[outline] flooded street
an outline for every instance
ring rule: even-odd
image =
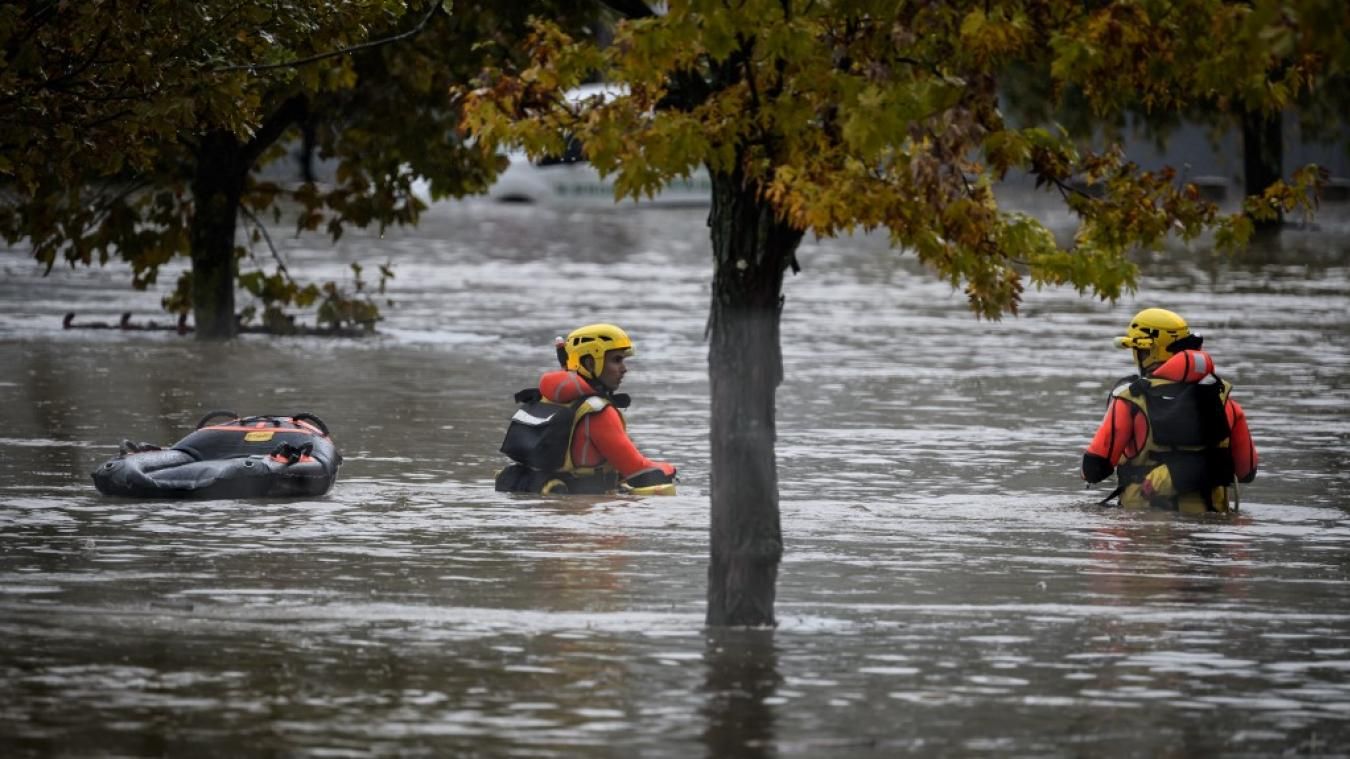
[[[573,212],[477,202],[433,207],[417,231],[346,235],[340,243],[274,234],[293,272],[307,280],[344,279],[347,262],[395,264],[379,336],[357,340],[249,337],[209,346],[173,334],[61,329],[62,314],[114,323],[124,311],[163,322],[158,292],[134,293],[121,269],[41,272],[22,248],[0,252],[0,755],[768,756],[1350,756],[1350,236],[1343,225],[1299,232],[1230,260],[1199,253],[1146,261],[1140,291],[1112,306],[1059,289],[1029,292],[1020,317],[977,322],[959,293],[870,236],[802,244],[803,273],[787,280],[783,335],[786,380],[778,392],[778,459],[785,552],[774,631],[703,629],[708,539],[708,382],[704,333],[711,276],[704,208]],[[1110,341],[1144,306],[1165,306],[1187,317],[1246,410],[1261,462],[1235,516],[1128,513],[1096,505],[1110,487],[1082,488],[1078,460],[1104,412],[1108,389],[1132,367]],[[638,344],[627,380],[629,432],[645,454],[680,466],[680,495],[665,498],[539,498],[496,494],[491,486],[513,394],[551,366],[553,336],[595,320],[620,323]],[[169,445],[210,409],[250,414],[312,412],[326,421],[345,460],[333,491],[318,500],[167,502],[101,497],[88,476],[126,438]]]

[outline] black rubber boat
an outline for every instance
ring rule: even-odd
[[[335,482],[341,458],[324,423],[313,414],[302,413],[291,416],[240,416],[229,411],[214,411],[202,418],[193,432],[169,448],[123,441],[118,456],[99,466],[92,474],[97,489],[103,494],[144,498],[191,498],[208,499],[317,496],[326,493]],[[227,422],[208,424],[224,417]]]

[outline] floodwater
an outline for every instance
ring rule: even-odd
[[[804,244],[804,273],[787,281],[778,450],[785,544],[775,630],[707,630],[703,624],[709,515],[705,322],[710,274],[705,212],[697,209],[576,212],[474,203],[434,207],[420,230],[327,241],[275,233],[292,270],[310,278],[342,278],[347,261],[396,265],[380,336],[359,340],[245,337],[226,345],[202,345],[169,333],[61,330],[60,315],[76,310],[79,321],[158,318],[159,292],[133,293],[120,269],[39,272],[23,250],[0,251],[0,751],[2,755],[577,756],[1348,756],[1350,747],[1350,235],[1335,226],[1290,232],[1279,242],[1228,261],[1199,251],[1147,261],[1140,292],[1113,306],[1057,289],[1030,292],[1021,316],[990,324],[970,317],[961,295],[869,236]],[[1239,515],[1198,517],[1101,509],[1076,476],[1080,453],[1102,415],[1108,388],[1131,367],[1109,341],[1139,307],[1165,305],[1189,317],[1247,410],[1262,459],[1259,479],[1242,489]],[[495,494],[491,482],[512,394],[552,364],[552,336],[602,319],[622,323],[639,345],[624,389],[634,396],[629,428],[642,450],[681,467],[680,495],[662,498],[539,498]],[[167,444],[218,407],[249,414],[311,411],[327,421],[346,459],[333,492],[316,500],[159,502],[100,497],[88,475],[125,438]]]

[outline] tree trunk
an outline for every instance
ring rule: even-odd
[[[716,629],[708,634],[704,663],[707,673],[704,684],[706,728],[703,734],[706,756],[745,759],[776,756],[775,727],[775,707],[765,702],[775,695],[783,680],[778,669],[773,629]]]
[[[782,552],[775,455],[775,396],[783,375],[779,332],[783,273],[795,264],[795,252],[803,234],[779,221],[768,203],[760,200],[738,171],[730,174],[713,173],[713,202],[709,218],[714,259],[713,293],[710,316],[711,444],[711,562],[709,568],[707,624],[711,626],[770,626],[775,624],[774,611],[777,571]]]
[[[318,149],[316,118],[308,115],[301,123],[301,133],[302,137],[301,152],[299,158],[301,179],[307,183],[313,183],[317,181],[314,166],[314,156]]]
[[[1283,177],[1282,113],[1268,114],[1258,111],[1244,111],[1242,117],[1244,182],[1244,191],[1247,196],[1259,195],[1272,184]],[[1258,231],[1269,231],[1281,227],[1282,217],[1271,220],[1255,221]]]
[[[231,132],[215,131],[205,136],[197,149],[196,170],[192,183],[194,210],[190,231],[192,270],[192,299],[196,338],[202,340],[231,339],[237,332],[234,297],[236,268],[235,236],[238,208],[249,166],[241,144]]]

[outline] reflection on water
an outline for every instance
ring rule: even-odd
[[[703,630],[707,543],[706,225],[699,210],[577,213],[468,204],[436,208],[418,233],[344,239],[335,251],[301,238],[284,251],[294,271],[340,280],[347,260],[393,260],[395,305],[377,338],[359,341],[241,339],[229,345],[200,345],[170,335],[61,331],[60,316],[72,308],[91,320],[154,314],[160,294],[130,292],[120,271],[62,271],[42,280],[21,250],[0,254],[0,752],[20,754],[286,754],[736,756],[1345,754],[1350,748],[1350,529],[1345,494],[1350,486],[1350,254],[1341,238],[1310,231],[1232,261],[1201,254],[1150,261],[1139,296],[1111,307],[1055,290],[1030,293],[1022,317],[991,324],[970,318],[959,295],[867,236],[804,245],[805,274],[788,281],[778,447],[786,551],[775,631]],[[1167,305],[1192,320],[1247,409],[1263,462],[1237,516],[1208,518],[1102,510],[1076,478],[1078,454],[1100,419],[1110,383],[1130,369],[1107,339],[1142,305]],[[511,395],[549,365],[553,335],[595,319],[621,322],[639,344],[625,388],[635,396],[629,427],[644,452],[681,466],[681,495],[669,498],[533,498],[495,494],[490,486]],[[125,438],[163,443],[179,438],[207,409],[255,413],[314,412],[328,422],[347,460],[332,494],[314,501],[147,502],[98,497],[87,474]]]
[[[782,679],[778,672],[773,630],[762,629],[711,629],[708,634],[705,662],[706,673],[705,690],[708,699],[705,708],[707,724],[703,736],[708,756],[762,757],[775,755],[774,707],[787,702],[788,697],[776,695]]]

